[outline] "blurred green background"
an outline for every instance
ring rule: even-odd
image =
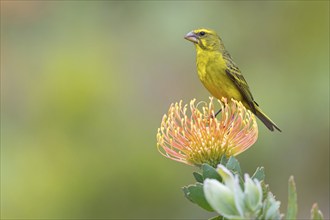
[[[266,166],[266,182],[281,203],[281,211],[286,212],[288,177],[293,174],[298,188],[299,217],[308,217],[312,203],[317,202],[325,216],[329,219],[329,1],[250,1],[244,2],[150,1],[1,1],[1,214],[1,218],[141,218],[207,218],[214,215],[199,208],[184,198],[181,187],[194,182],[191,173],[197,169],[164,158],[156,150],[156,132],[162,117],[171,103],[182,99],[186,103],[193,98],[208,100],[209,94],[199,81],[196,73],[194,46],[182,37],[194,28],[205,27],[216,29],[249,83],[255,98],[269,116],[282,128],[283,132],[270,132],[259,122],[259,138],[256,144],[238,158],[244,171],[252,173],[257,166]]]

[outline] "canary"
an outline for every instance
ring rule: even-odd
[[[264,113],[262,111],[252,95],[249,87],[240,70],[233,60],[228,51],[226,50],[222,41],[215,31],[203,28],[194,30],[185,35],[185,39],[193,42],[196,48],[196,58],[197,70],[199,78],[208,91],[215,97],[220,100],[223,96],[229,100],[234,99],[242,102],[244,106],[255,114],[265,125],[269,130],[274,131],[274,128],[281,132],[281,129]]]

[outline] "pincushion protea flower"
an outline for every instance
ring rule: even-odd
[[[157,147],[161,154],[169,158],[186,164],[199,166],[205,162],[215,167],[219,163],[223,155],[230,156],[234,156],[244,151],[257,141],[258,134],[258,130],[255,117],[252,112],[246,109],[241,102],[232,99],[229,103],[224,97],[221,101],[217,100],[220,105],[222,110],[220,115],[215,118],[213,98],[210,97],[210,103],[201,102],[195,106],[195,99],[190,102],[190,116],[187,115],[187,105],[182,106],[182,101],[171,105],[169,109],[168,114],[163,116],[162,122],[157,134]]]

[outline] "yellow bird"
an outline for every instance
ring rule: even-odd
[[[262,111],[254,100],[247,83],[236,64],[235,64],[227,50],[226,50],[220,37],[213,30],[201,28],[190,32],[184,38],[192,42],[193,42],[196,48],[196,61],[198,74],[199,78],[203,84],[213,96],[221,100],[222,96],[229,100],[232,98],[243,103],[244,106],[255,114],[265,125],[269,130],[274,131],[275,127],[278,131],[282,130]]]

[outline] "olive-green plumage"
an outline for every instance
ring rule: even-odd
[[[222,41],[215,31],[203,28],[191,31],[184,37],[189,41],[193,42],[196,47],[196,60],[198,75],[203,84],[213,96],[219,99],[223,97],[230,99],[232,98],[242,102],[244,106],[253,112],[266,126],[269,130],[274,131],[274,127],[279,131],[281,131],[279,127],[265,114],[262,111],[254,100],[247,83],[236,64],[233,61],[230,55],[224,46]]]

